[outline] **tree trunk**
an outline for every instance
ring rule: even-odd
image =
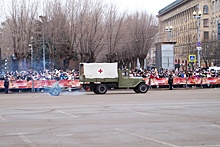
[[[137,65],[137,59],[136,58],[132,58],[131,61],[131,68],[135,69]]]
[[[139,58],[140,66],[143,70],[144,68],[144,62],[145,58]]]
[[[19,59],[18,62],[18,71],[22,71],[23,69],[23,59]]]

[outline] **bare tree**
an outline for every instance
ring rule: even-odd
[[[97,58],[103,56],[107,55],[107,61],[112,62],[117,61],[123,64],[129,65],[130,61],[134,65],[138,57],[141,62],[141,66],[143,66],[143,61],[147,55],[147,53],[152,44],[152,39],[157,31],[155,17],[144,12],[137,12],[134,14],[126,15],[126,13],[118,14],[116,7],[114,4],[108,5],[99,0],[67,0],[64,2],[60,0],[48,0],[43,7],[43,13],[40,18],[37,12],[37,4],[24,0],[18,1],[20,0],[12,0],[11,10],[10,15],[6,21],[6,25],[4,25],[4,31],[10,30],[10,33],[3,33],[6,34],[11,34],[8,36],[15,54],[20,64],[20,69],[22,69],[22,63],[25,63],[26,59],[29,59],[30,54],[28,44],[32,44],[34,48],[34,54],[35,60],[38,63],[42,62],[42,58],[46,55],[46,68],[55,69],[53,68],[67,69],[71,60],[78,60],[78,62],[97,62]],[[35,39],[30,40],[31,36]]]
[[[151,15],[145,12],[139,12],[137,11],[136,13],[128,17],[129,21],[129,26],[128,30],[129,30],[130,41],[133,52],[133,54],[135,54],[137,58],[139,58],[141,68],[142,67],[144,66],[144,59],[146,58],[147,54],[153,43],[152,38],[154,38],[158,30],[157,29],[157,22],[155,16],[151,14]]]
[[[70,43],[68,35],[69,23],[68,25],[67,15],[64,10],[60,1],[57,0],[53,2],[47,2],[45,5],[45,14],[41,16],[41,22],[42,34],[42,40],[44,41],[46,58],[47,64],[46,63],[47,68],[53,69],[56,68],[63,69],[63,68],[67,69],[68,68],[67,57],[69,61],[70,60],[72,56],[70,57],[68,56],[73,54],[72,53],[70,47]]]
[[[79,31],[77,42],[79,44],[78,48],[81,59],[81,61],[86,62],[95,62],[97,58],[97,57],[103,49],[105,42],[105,30],[103,20],[104,22],[103,16],[104,18],[104,12],[103,8],[104,6],[102,2],[96,1],[85,0],[82,6],[82,8],[80,12],[78,24],[77,24]]]
[[[106,16],[106,23],[105,27],[107,31],[106,37],[106,41],[107,53],[106,55],[109,62],[114,62],[116,59],[117,53],[119,53],[121,48],[120,49],[122,41],[124,35],[123,28],[125,16],[125,13],[121,14],[123,15],[118,15],[117,10],[115,5],[111,4],[109,8],[108,9]]]
[[[45,13],[41,22],[41,28],[42,30],[44,25],[44,38],[46,47],[47,67],[51,69],[57,68],[60,69],[67,69],[69,68],[69,64],[71,60],[78,60],[77,55],[77,46],[76,42],[77,38],[77,25],[76,27],[77,16],[79,12],[80,3],[73,0],[62,3],[58,0],[55,1],[46,3],[45,8]]]
[[[202,48],[201,56],[204,61],[205,65],[206,63],[206,67],[212,66],[211,65],[211,63],[214,63],[215,67],[216,66],[220,64],[220,42],[219,44],[218,40],[209,40],[205,42],[204,41]]]
[[[32,29],[34,25],[35,18],[37,10],[38,3],[33,3],[29,0],[30,1],[24,0],[20,0],[22,1],[16,0],[12,0],[11,5],[10,14],[7,18],[6,22],[7,24],[6,25],[10,28],[10,32],[7,32],[11,35],[6,36],[10,41],[14,50],[14,53],[19,63],[19,70],[22,70],[27,68],[26,65],[26,61],[27,55],[29,48],[30,39],[32,35]]]

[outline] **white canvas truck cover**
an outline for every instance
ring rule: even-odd
[[[118,63],[83,63],[84,72],[85,78],[118,78]]]

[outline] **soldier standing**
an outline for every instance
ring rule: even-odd
[[[8,94],[9,88],[9,82],[8,77],[5,77],[4,84],[5,89],[5,93]]]
[[[170,90],[172,90],[173,80],[173,78],[171,74],[168,79],[169,89]]]

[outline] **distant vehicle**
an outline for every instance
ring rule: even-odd
[[[145,93],[148,91],[149,87],[150,86],[146,85],[144,79],[141,77],[131,77],[129,76],[130,70],[119,70],[118,67],[118,63],[80,63],[79,69],[80,73],[79,80],[84,88],[89,87],[91,91],[92,91],[96,94],[104,94],[108,91],[107,90],[112,88],[117,89],[132,89],[137,93]]]
[[[216,71],[214,72],[219,73],[220,71],[220,67],[214,66],[211,67],[210,66],[208,70],[211,71]]]

